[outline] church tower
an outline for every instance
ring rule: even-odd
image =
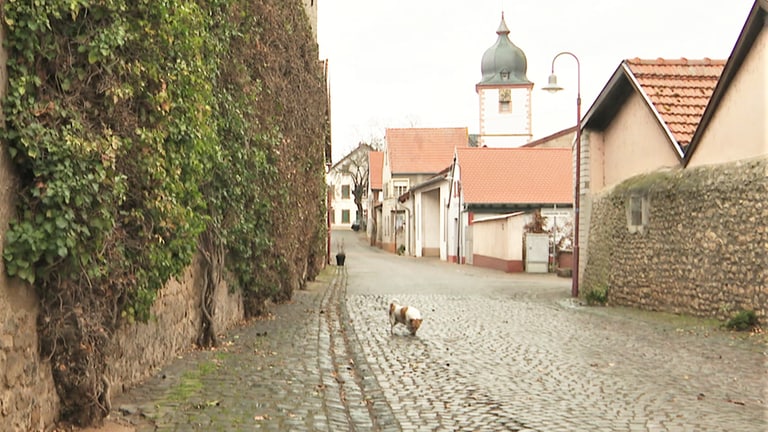
[[[526,78],[527,60],[524,52],[509,40],[509,31],[502,12],[501,22],[497,31],[498,39],[483,55],[481,65],[482,79],[475,87],[479,96],[480,120],[479,146],[496,147],[518,147],[529,142],[532,138],[531,117],[531,98],[533,83]]]

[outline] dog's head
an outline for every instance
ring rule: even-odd
[[[418,319],[414,318],[409,320],[409,327],[411,334],[415,334],[418,330],[420,326],[422,323],[423,319],[419,318]]]

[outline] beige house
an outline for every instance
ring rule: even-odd
[[[450,228],[448,260],[511,272],[522,272],[530,269],[525,262],[524,240],[526,224],[532,221],[535,211],[560,209],[561,218],[548,218],[549,227],[556,223],[561,227],[560,232],[564,232],[563,228],[572,218],[573,185],[571,168],[572,152],[570,148],[471,148],[458,150],[452,176],[453,182],[454,199],[449,203],[448,210],[454,216],[451,220]],[[543,253],[544,271],[548,269],[549,242],[545,236]]]
[[[766,111],[768,70],[766,24],[768,0],[756,0],[728,61],[702,60],[632,60],[623,62],[584,119],[582,166],[582,268],[581,293],[604,292],[609,304],[728,320],[741,311],[753,311],[762,323],[768,316],[768,256],[765,249],[765,222],[768,218],[768,140]]]
[[[684,153],[726,62],[719,60],[656,59],[652,60],[630,59],[622,61],[584,117],[582,124],[579,241],[580,245],[579,276],[583,275],[589,252],[589,236],[593,201],[606,191],[634,176],[660,170],[668,170],[681,167]]]
[[[380,246],[387,251],[415,255],[416,242],[413,228],[415,212],[420,212],[422,208],[414,208],[411,203],[400,202],[399,198],[408,192],[413,186],[421,184],[431,179],[451,164],[456,148],[467,148],[469,141],[467,127],[461,128],[390,128],[386,130],[384,155],[382,169],[382,185],[383,191],[381,207],[381,215],[377,225]],[[430,202],[437,207],[448,199],[438,191],[436,196],[431,197]]]
[[[768,153],[768,34],[765,23],[768,2],[762,0],[755,3],[739,38],[704,113],[700,124],[693,136],[685,161],[686,166],[691,167],[724,163],[755,158],[764,158]]]

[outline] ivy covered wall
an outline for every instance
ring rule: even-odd
[[[284,301],[319,271],[324,261],[324,165],[328,131],[326,87],[310,25],[300,0],[42,0],[31,2],[7,1],[1,6],[7,53],[8,90],[3,102],[5,125],[1,135],[18,184],[15,211],[3,240],[3,259],[7,275],[33,285],[40,302],[40,356],[49,358],[63,418],[82,425],[98,421],[107,413],[106,359],[114,352],[113,334],[124,325],[148,320],[159,291],[187,270],[196,256],[201,258],[199,345],[216,345],[215,290],[222,282],[241,292],[246,316],[262,313],[267,301]]]

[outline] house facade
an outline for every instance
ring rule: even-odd
[[[386,144],[382,167],[382,188],[381,215],[377,225],[380,247],[391,252],[414,255],[416,246],[416,237],[413,229],[415,221],[414,211],[423,209],[414,207],[412,200],[400,200],[412,187],[426,182],[450,165],[456,148],[464,148],[468,146],[468,132],[465,128],[391,128],[386,130],[385,140]],[[443,203],[448,197],[440,196],[436,199]]]
[[[572,152],[570,148],[471,148],[457,150],[455,164],[452,170],[452,199],[448,206],[449,215],[448,260],[512,272],[526,271],[524,242],[527,225],[533,221],[536,212],[558,210],[560,217],[546,217],[544,230],[551,230],[557,238],[552,239],[552,245],[560,242],[562,236],[567,235],[567,226],[571,223],[573,188],[571,165]],[[547,241],[543,254],[549,255],[551,244]]]
[[[580,204],[579,238],[580,242],[579,276],[583,276],[589,254],[591,217],[594,202],[617,185],[637,175],[680,168],[687,147],[725,63],[719,60],[656,59],[652,60],[631,59],[622,61],[582,121]]]
[[[588,206],[582,206],[582,226],[588,230],[588,244],[581,252],[584,269],[580,292],[601,291],[607,293],[608,303],[726,320],[741,311],[754,311],[760,320],[768,319],[768,258],[765,254],[768,187],[768,135],[766,131],[766,64],[766,16],[768,1],[758,0],[754,4],[732,53],[726,62],[705,59],[698,61],[624,61],[631,74],[624,77],[628,96],[621,97],[612,80],[585,117],[585,164],[582,169]],[[648,125],[651,134],[661,130],[666,142],[679,157],[677,165],[663,158],[638,170],[635,152],[611,155],[611,148],[620,149],[622,143],[633,139],[623,118],[625,110],[631,110],[637,96],[644,102],[635,110],[650,112],[656,120]]]
[[[684,164],[688,167],[697,167],[765,157],[768,151],[768,78],[766,78],[768,61],[768,33],[765,26],[760,24],[765,15],[767,1],[757,1],[754,6],[724,70],[705,112],[702,116],[701,124],[693,136],[690,150],[686,156]]]
[[[362,143],[331,167],[327,175],[327,181],[330,197],[330,203],[329,214],[331,229],[351,228],[353,224],[361,227],[365,225],[363,221],[367,220],[368,204],[369,152],[373,151],[369,145]],[[355,201],[355,191],[357,187],[362,193],[361,199],[362,209],[362,214]]]

